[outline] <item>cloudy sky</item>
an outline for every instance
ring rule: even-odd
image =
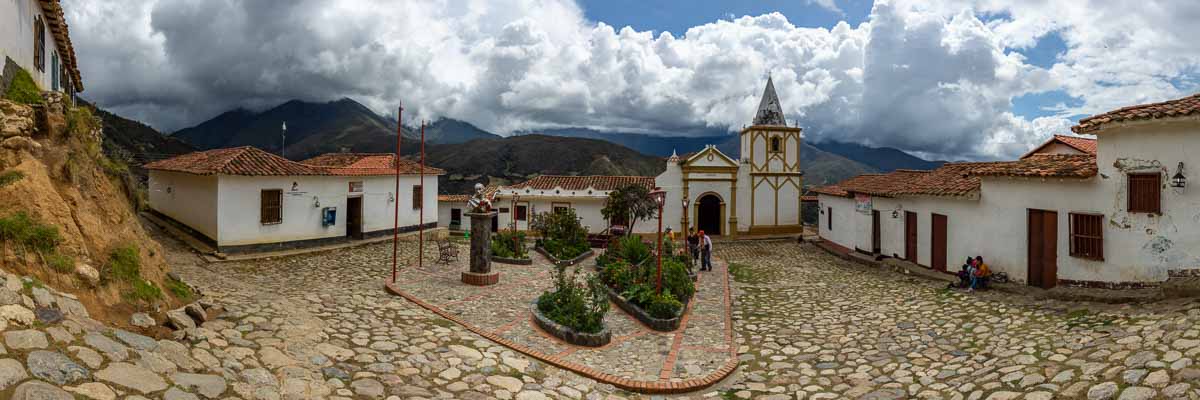
[[[751,120],[767,74],[773,76],[787,117],[803,127],[810,141],[837,140],[895,147],[935,158],[982,159],[1015,157],[1053,133],[1065,133],[1079,117],[1131,104],[1175,98],[1196,92],[1200,73],[1200,1],[1190,0],[774,0],[752,1],[697,0],[64,0],[87,91],[83,95],[107,108],[169,132],[198,123],[235,107],[262,109],[294,98],[320,102],[349,96],[384,114],[393,114],[398,101],[405,101],[406,118],[458,118],[498,133],[568,126],[672,134],[739,128]]]

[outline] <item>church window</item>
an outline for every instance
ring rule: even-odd
[[[770,152],[775,153],[782,152],[782,142],[781,138],[777,137],[772,137],[769,142],[770,144]]]

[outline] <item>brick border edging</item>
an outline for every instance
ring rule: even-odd
[[[706,376],[677,381],[658,380],[654,381],[634,380],[613,375],[551,355],[535,350],[473,325],[462,319],[434,305],[428,303],[413,295],[401,290],[385,280],[385,288],[388,292],[402,297],[435,314],[456,323],[470,331],[487,339],[538,360],[602,383],[610,384],[620,389],[647,394],[682,394],[707,388],[728,377],[738,367],[737,346],[733,341],[732,304],[729,276],[728,271],[724,275],[723,295],[725,314],[725,340],[728,346],[729,358],[720,368]]]

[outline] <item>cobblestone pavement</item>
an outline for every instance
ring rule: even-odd
[[[1047,399],[1058,398],[1117,399],[1200,398],[1200,370],[1193,364],[1200,351],[1200,306],[1192,302],[1179,306],[1156,305],[1092,310],[1061,302],[1006,299],[1004,294],[952,291],[937,283],[861,266],[830,256],[811,244],[727,242],[717,252],[730,263],[735,280],[735,321],[741,360],[741,375],[725,386],[725,395],[739,397],[828,399],[839,398]]]
[[[563,361],[586,366],[603,373],[644,382],[676,382],[690,378],[702,378],[712,374],[729,360],[731,342],[726,339],[726,317],[724,265],[720,262],[715,272],[701,274],[683,331],[665,333],[653,331],[614,305],[604,319],[612,334],[612,342],[606,346],[591,348],[571,345],[551,336],[535,326],[531,319],[531,302],[553,286],[553,265],[541,254],[533,253],[533,265],[510,265],[493,263],[493,270],[501,272],[500,283],[483,288],[465,285],[460,282],[460,272],[468,269],[468,256],[456,263],[427,265],[423,268],[408,268],[400,274],[395,287],[486,331],[547,355],[557,357]],[[578,268],[577,279],[594,272],[594,259],[588,259],[573,268]]]

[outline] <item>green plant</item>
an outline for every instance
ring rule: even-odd
[[[490,244],[493,255],[504,258],[519,259],[528,259],[528,253],[525,245],[526,233],[522,231],[514,231],[506,229],[497,233],[492,239]]]
[[[164,283],[168,291],[175,297],[181,300],[188,301],[194,297],[194,294],[190,286],[176,279],[168,277],[168,278]]]
[[[650,246],[644,243],[639,236],[633,235],[629,235],[619,239],[618,244],[617,257],[626,260],[633,265],[640,265],[645,261],[651,257],[652,252]]]
[[[55,252],[45,256],[45,261],[48,266],[55,271],[64,274],[73,272],[74,268],[74,259],[70,256]]]
[[[679,313],[683,306],[681,302],[676,299],[666,292],[653,296],[648,304],[643,307],[652,317],[663,319],[668,319],[676,317]]]
[[[685,265],[674,260],[663,260],[663,279],[664,293],[669,293],[673,295],[675,299],[681,301],[691,298],[695,292],[695,285],[687,271]]]
[[[611,222],[615,221],[628,223],[628,232],[632,232],[637,221],[644,220],[656,215],[658,206],[649,193],[649,189],[642,185],[630,185],[610,192],[609,196],[604,207],[601,212],[605,219]]]
[[[569,259],[577,257],[590,249],[587,240],[587,233],[572,208],[559,211],[551,212],[544,212],[536,215],[531,223],[531,229],[541,232],[544,238],[539,241],[539,245],[555,257],[561,259]]]
[[[115,248],[110,252],[108,263],[106,267],[107,272],[106,277],[120,281],[131,283],[135,283],[141,280],[140,269],[140,255],[137,248],[132,245],[128,245]]]
[[[162,298],[162,291],[152,283],[140,278],[131,283],[131,290],[123,294],[129,300],[151,302]]]
[[[7,92],[4,94],[4,98],[22,104],[41,104],[44,102],[39,89],[29,73],[22,68],[18,68],[16,73]]]
[[[615,260],[603,266],[600,272],[601,280],[610,287],[619,292],[632,285],[635,278],[630,266],[625,260]]]
[[[609,310],[609,304],[606,294],[598,277],[593,275],[586,279],[585,285],[581,285],[576,282],[574,271],[567,273],[565,266],[557,266],[554,276],[555,284],[553,289],[540,295],[537,301],[538,310],[549,319],[580,332],[597,333],[604,329],[603,320],[604,316]]]
[[[14,183],[25,177],[25,175],[22,171],[14,170],[13,170],[0,173],[0,187],[4,187]]]
[[[31,247],[36,251],[43,254],[52,252],[62,240],[57,227],[46,224],[22,211],[19,211],[7,217],[0,218],[0,242],[15,242],[25,246]]]
[[[74,137],[85,138],[95,130],[101,126],[100,120],[94,116],[91,108],[86,106],[71,107],[65,115],[67,124],[67,128],[66,133]]]

